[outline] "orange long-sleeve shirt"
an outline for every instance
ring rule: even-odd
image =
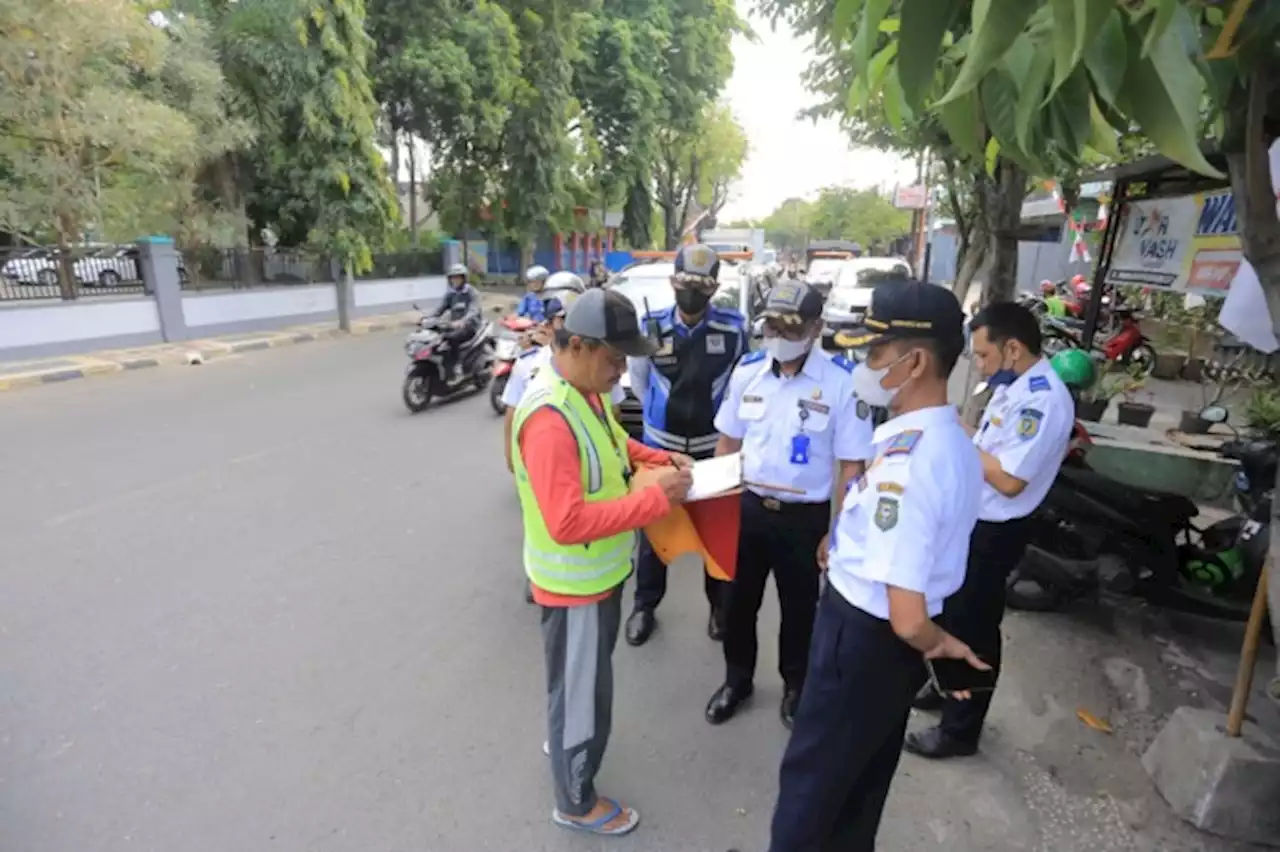
[[[521,429],[519,440],[521,455],[531,486],[550,536],[560,544],[579,544],[606,538],[628,530],[644,526],[670,512],[669,500],[659,486],[653,485],[619,499],[599,502],[586,503],[581,481],[581,465],[577,440],[561,414],[547,407],[532,414]],[[540,605],[558,607],[585,605],[606,597],[608,593],[584,597],[555,594],[533,585],[534,600]],[[625,447],[632,465],[660,465],[670,462],[669,454],[629,439]],[[592,394],[587,400],[597,411],[601,410],[599,399]]]

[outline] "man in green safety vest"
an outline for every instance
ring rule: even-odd
[[[610,734],[613,690],[612,655],[620,627],[622,586],[630,573],[637,530],[664,516],[684,498],[692,482],[692,460],[687,456],[647,447],[627,437],[606,400],[626,368],[626,357],[648,357],[656,347],[643,334],[631,300],[612,290],[591,289],[574,301],[554,339],[550,369],[539,370],[517,406],[513,421],[511,452],[524,523],[524,567],[539,606],[547,672],[548,738],[544,748],[550,759],[556,803],[552,821],[564,828],[601,835],[621,835],[632,831],[640,820],[637,811],[597,794],[593,784]]]

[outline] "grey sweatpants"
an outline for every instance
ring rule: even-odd
[[[601,764],[611,729],[613,690],[612,656],[621,623],[622,589],[620,585],[605,598],[593,604],[571,607],[542,607],[541,620],[547,675],[549,760],[554,784],[557,810],[565,815],[579,817],[591,811],[598,800],[593,781]]]

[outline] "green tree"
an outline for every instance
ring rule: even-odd
[[[191,166],[235,140],[235,127],[219,131],[211,119],[222,93],[222,81],[196,26],[173,34],[149,20],[138,4],[123,0],[78,3],[67,0],[8,0],[0,5],[0,158],[8,175],[0,201],[0,224],[12,231],[30,236],[52,235],[63,251],[62,287],[64,298],[75,297],[68,250],[89,225],[99,229],[113,205],[136,208],[148,202],[175,213],[191,196]]]
[[[656,200],[663,216],[664,245],[667,250],[675,248],[696,206],[713,218],[728,200],[729,189],[740,174],[747,155],[748,145],[745,133],[724,104],[710,104],[703,108],[700,122],[687,131],[674,127],[663,127],[658,134],[658,157],[654,167]]]
[[[906,234],[909,230],[911,217],[908,212],[894,208],[891,202],[873,190],[857,190],[840,187],[829,187],[821,190],[813,205],[808,224],[811,239],[844,239],[856,241],[865,247],[881,245]]]
[[[810,241],[811,225],[814,209],[813,203],[800,198],[791,198],[782,202],[760,225],[766,230],[766,239],[779,248],[803,251]]]
[[[464,233],[480,225],[480,214],[492,200],[502,159],[502,141],[507,114],[520,74],[519,42],[513,21],[502,7],[488,0],[435,0],[426,4],[413,0],[370,0],[368,29],[376,45],[374,71],[375,93],[385,108],[394,152],[399,150],[399,141],[406,136],[423,140],[431,153],[431,178],[428,193],[436,210],[455,232]]]

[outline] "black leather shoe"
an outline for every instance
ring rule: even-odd
[[[633,646],[641,646],[647,642],[656,627],[656,618],[651,610],[637,609],[627,618],[625,633],[626,641]]]
[[[724,625],[724,617],[723,612],[713,609],[709,617],[707,630],[709,638],[713,641],[719,642],[723,640],[725,630]]]
[[[926,683],[920,690],[915,697],[912,704],[913,708],[924,711],[938,711],[942,709],[944,705],[944,698],[936,692],[931,684]]]
[[[785,727],[790,731],[793,727],[795,714],[799,704],[801,692],[797,689],[787,688],[784,692],[780,707],[780,714],[781,720]]]
[[[715,692],[708,703],[705,712],[705,718],[710,724],[719,725],[733,717],[739,708],[751,695],[753,691],[753,685],[737,686],[726,683]]]
[[[911,754],[931,759],[944,759],[952,757],[971,756],[977,752],[977,744],[960,740],[946,733],[939,727],[934,727],[922,731],[908,734],[904,741],[904,749]]]

